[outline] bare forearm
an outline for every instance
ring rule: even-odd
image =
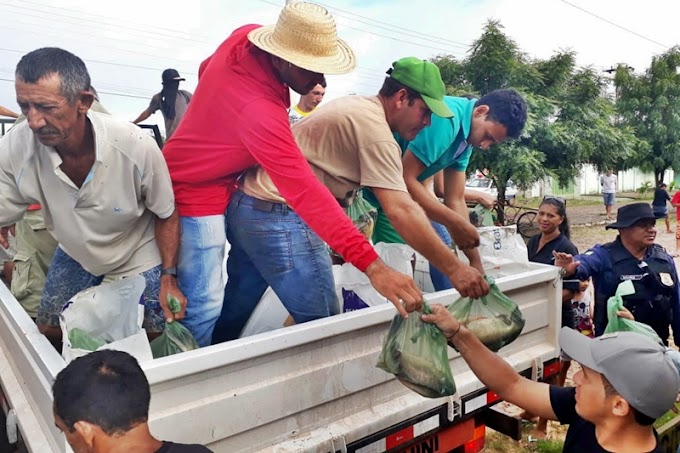
[[[393,205],[386,209],[386,213],[394,229],[401,235],[405,242],[421,254],[443,272],[447,275],[451,275],[461,263],[451,249],[448,248],[435,232],[421,208],[415,203],[410,203],[410,207],[401,205],[397,206]]]
[[[428,218],[446,226],[449,229],[455,226],[459,222],[463,220],[457,213],[442,203],[427,190],[427,188],[417,181],[412,184],[407,184],[410,193],[413,198],[423,209]]]
[[[162,267],[167,269],[177,265],[180,235],[179,217],[176,209],[171,216],[165,219],[156,218],[155,227],[155,233],[157,245],[161,256]]]
[[[517,384],[522,377],[504,360],[500,356],[493,352],[483,345],[475,335],[465,327],[461,325],[459,333],[453,336],[452,343],[459,352],[475,375],[491,390],[498,394],[501,398],[506,399],[512,394],[513,386]]]
[[[145,110],[134,120],[133,121],[134,124],[138,124],[138,123],[143,121],[147,119],[151,116],[151,112],[150,112],[147,110]]]

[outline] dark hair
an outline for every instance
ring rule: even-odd
[[[160,108],[165,119],[174,119],[176,115],[175,107],[179,86],[179,80],[173,81],[165,82],[162,89],[161,94],[161,106]]]
[[[321,85],[324,89],[325,88],[327,87],[327,83],[324,77],[324,80],[323,80],[317,84]]]
[[[653,425],[656,420],[655,419],[644,414],[632,406],[629,401],[629,406],[634,417],[636,423],[642,426],[649,426]],[[609,381],[604,375],[601,375],[605,393],[606,396],[611,396],[620,395]]]
[[[488,119],[499,123],[505,126],[507,130],[507,137],[513,139],[519,137],[525,125],[527,118],[527,107],[526,102],[522,96],[516,91],[511,89],[498,89],[490,92],[480,98],[475,105],[475,107],[485,105],[489,107]]]
[[[539,206],[539,208],[545,204],[547,204],[556,207],[559,215],[563,218],[563,220],[559,227],[560,232],[567,238],[570,239],[570,232],[569,223],[566,211],[566,202],[561,199],[553,197],[545,197]]]
[[[73,361],[59,373],[53,386],[54,412],[61,418],[68,429],[73,433],[75,422],[86,421],[98,426],[109,436],[125,433],[139,424],[147,421],[150,401],[150,391],[147,378],[134,357],[124,352],[111,350],[103,350],[90,353]]]
[[[663,182],[660,182],[658,186],[660,188],[667,187],[667,184]]]
[[[411,88],[404,85],[394,79],[390,77],[386,77],[382,86],[379,92],[379,95],[387,98],[391,97],[397,93],[400,89],[405,89],[407,94],[407,98],[409,101],[409,106],[413,104],[416,100],[422,98],[420,94],[416,91]]]
[[[79,98],[81,91],[87,91],[90,87],[90,76],[84,62],[77,56],[63,49],[51,47],[36,49],[23,56],[17,65],[15,73],[15,77],[26,83],[36,83],[40,80],[54,74],[59,76],[61,93],[71,105]]]

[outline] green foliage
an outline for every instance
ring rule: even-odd
[[[642,197],[654,187],[653,183],[649,181],[645,181],[647,182],[642,183],[638,189],[636,189],[636,192]]]
[[[562,440],[552,439],[542,439],[537,442],[536,451],[542,453],[561,453],[564,447],[564,443]]]
[[[499,88],[515,88],[526,98],[528,107],[528,120],[522,136],[514,142],[498,145],[485,152],[480,150],[473,151],[469,171],[479,169],[496,183],[499,204],[504,201],[506,183],[510,179],[521,189],[527,189],[535,182],[547,176],[556,177],[561,185],[567,186],[579,172],[582,163],[592,163],[600,170],[607,168],[626,168],[631,156],[636,154],[641,147],[641,141],[634,138],[635,127],[616,124],[616,109],[612,99],[605,95],[606,81],[592,68],[576,69],[575,53],[571,51],[560,51],[547,60],[531,60],[522,52],[514,41],[504,34],[500,22],[491,20],[487,22],[482,34],[472,45],[468,57],[461,61],[452,56],[440,55],[431,60],[439,66],[449,95],[472,93],[484,94]]]
[[[643,74],[637,75],[627,66],[619,66],[616,73],[615,82],[618,98],[617,106],[622,124],[632,129],[640,141],[630,161],[631,165],[639,166],[642,170],[655,172],[655,184],[660,183],[666,168],[680,168],[680,75],[677,71],[680,65],[680,47],[675,47],[661,55],[653,57],[651,65]]]

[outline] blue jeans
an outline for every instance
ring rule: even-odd
[[[604,205],[607,206],[613,206],[615,202],[615,193],[602,193],[603,197]]]
[[[454,288],[448,276],[443,273],[430,262],[430,275],[435,291],[439,291]],[[448,231],[445,226],[434,221],[431,221],[432,226],[438,235],[449,248],[452,246],[452,239]]]
[[[221,311],[225,284],[222,270],[225,250],[226,238],[224,214],[198,217],[180,217],[181,235],[177,270],[178,276],[178,285],[188,301],[185,317],[181,322],[184,326],[188,328],[201,347],[210,345],[214,327]]]
[[[227,210],[227,237],[231,246],[227,263],[228,276],[221,315],[215,327],[212,342],[216,344],[238,338],[267,287],[271,286],[297,324],[339,313],[339,305],[335,291],[330,256],[324,242],[285,204],[265,202],[236,191]]]
[[[64,252],[61,248],[57,247],[47,274],[42,298],[37,317],[37,324],[53,327],[59,326],[59,316],[65,304],[75,295],[84,290],[102,283],[106,276],[96,276],[88,272],[76,261]],[[160,332],[164,330],[165,319],[159,303],[160,277],[161,266],[159,265],[140,274],[146,279],[146,286],[143,294],[145,310],[143,327],[149,332]]]

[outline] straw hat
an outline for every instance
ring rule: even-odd
[[[352,71],[356,65],[354,53],[346,43],[338,38],[334,19],[326,9],[316,4],[300,2],[289,3],[281,12],[276,25],[264,26],[254,30],[248,34],[249,41],[259,48],[284,60],[304,69],[323,74],[343,74]]]

